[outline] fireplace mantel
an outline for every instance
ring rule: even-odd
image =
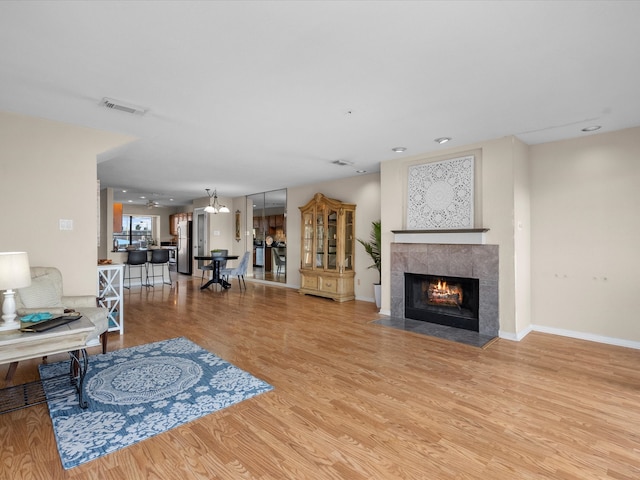
[[[395,236],[395,243],[429,243],[440,244],[444,243],[449,244],[485,244],[485,233],[490,230],[487,228],[473,228],[469,229],[440,229],[418,230],[392,230]]]

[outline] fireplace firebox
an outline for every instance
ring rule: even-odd
[[[405,318],[429,322],[479,332],[479,280],[475,278],[430,275],[409,273],[405,273]]]

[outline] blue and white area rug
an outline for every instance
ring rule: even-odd
[[[63,467],[68,469],[122,448],[272,389],[272,386],[212,354],[184,337],[115,351],[90,357],[88,370],[85,379],[85,397],[89,404],[87,409],[80,409],[75,391],[72,387],[59,399],[60,383],[46,380],[69,372],[69,361],[40,366],[40,374],[47,397],[56,440]]]

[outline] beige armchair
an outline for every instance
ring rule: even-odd
[[[96,297],[91,295],[79,296],[63,296],[63,285],[61,272],[56,267],[30,267],[32,283],[29,287],[18,289],[15,298],[17,315],[22,316],[32,313],[48,312],[55,316],[64,313],[66,309],[72,309],[80,313],[95,325],[95,330],[87,337],[87,347],[96,346],[102,344],[102,352],[106,353],[107,349],[108,319],[108,309],[97,306]],[[8,381],[17,367],[17,362],[11,366],[7,375]]]

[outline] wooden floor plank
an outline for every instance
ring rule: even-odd
[[[125,335],[109,334],[109,351],[180,336],[184,336],[274,386],[274,390],[67,471],[62,470],[46,405],[39,405],[0,416],[0,479],[218,479],[493,479],[639,479],[640,469],[640,351],[533,332],[520,342],[497,340],[484,350],[373,324],[378,317],[373,304],[358,301],[341,303],[298,294],[294,289],[248,282],[246,291],[199,291],[199,279],[180,275],[175,287],[134,288],[125,292]],[[13,384],[37,379],[37,360],[19,364]],[[8,365],[1,365],[0,378],[4,378]],[[49,362],[66,359],[61,355],[50,358]]]

